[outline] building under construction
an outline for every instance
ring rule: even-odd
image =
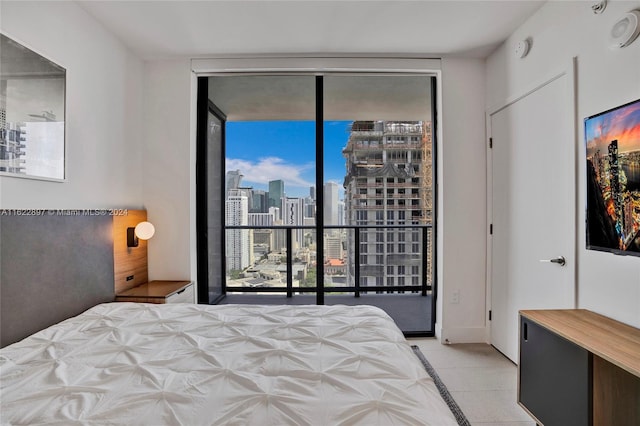
[[[432,146],[431,123],[420,121],[356,121],[351,125],[349,140],[343,151],[346,162],[347,171],[344,183],[347,224],[368,227],[359,229],[359,235],[354,231],[350,231],[347,238],[348,282],[355,282],[355,263],[359,262],[359,282],[361,287],[417,286],[422,284],[423,268],[427,268],[425,278],[431,285],[432,269],[431,225],[433,216],[432,165]],[[428,241],[424,252],[423,240],[426,235]]]

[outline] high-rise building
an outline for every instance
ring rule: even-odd
[[[315,186],[311,186],[310,188],[309,195],[311,198],[311,199],[315,200],[316,198],[316,190]]]
[[[252,212],[253,208],[253,201],[254,197],[253,196],[254,192],[253,187],[238,187],[238,190],[241,194],[246,196],[247,198],[248,212]]]
[[[333,182],[328,182],[324,184],[324,221],[325,225],[339,225],[339,185]]]
[[[282,199],[285,195],[284,188],[284,180],[274,180],[269,182],[268,201],[268,207],[273,207],[282,208]]]
[[[343,260],[343,252],[342,235],[334,233],[324,235],[324,259],[325,263],[330,259],[334,259]]]
[[[623,213],[622,209],[623,203],[623,195],[620,186],[620,170],[618,154],[618,141],[613,139],[608,146],[609,161],[610,183],[609,181],[611,197],[614,203],[616,218],[616,227],[620,235],[623,231],[623,219],[622,217]]]
[[[226,194],[229,195],[231,191],[236,190],[240,187],[240,183],[243,176],[240,170],[236,170],[234,171],[228,171],[226,174]]]
[[[345,221],[345,204],[343,200],[338,201],[338,224],[339,226],[343,226],[346,222]]]
[[[281,223],[282,218],[281,215],[281,209],[276,207],[272,207],[268,208],[268,213],[272,215],[274,219],[274,223],[282,224]]]
[[[236,270],[242,270],[248,267],[252,262],[252,231],[248,229],[227,229],[225,237],[226,245],[226,263],[227,271]],[[226,201],[226,224],[229,226],[244,226],[248,225],[248,204],[246,196],[235,191],[230,191]]]
[[[266,246],[268,253],[273,247],[273,229],[259,229],[259,227],[266,226],[267,227],[273,226],[274,222],[274,218],[273,214],[267,213],[249,213],[248,218],[248,222],[249,226],[254,226],[258,228],[251,231],[253,232],[254,244],[261,244]]]
[[[286,197],[283,202],[282,223],[284,225],[291,225],[304,226],[304,200],[301,198],[294,198]],[[302,248],[304,241],[304,229],[293,229],[292,234],[292,247],[295,249]]]
[[[360,228],[360,259],[355,259],[355,238],[352,232],[347,239],[348,281],[355,275],[354,264],[360,263],[360,286],[421,285],[422,267],[428,267],[427,276],[431,276],[431,253],[422,253],[423,228],[392,228],[397,226],[430,224],[432,219],[432,144],[430,123],[418,121],[355,121],[351,126],[349,139],[343,153],[347,161],[347,173],[345,179],[345,209],[347,225],[378,225],[382,228]]]
[[[315,220],[316,206],[315,201],[314,199],[310,197],[306,197],[304,200],[304,204],[305,208],[304,213],[305,218],[309,218],[314,219],[314,223],[313,223],[315,226]]]
[[[269,213],[248,213],[248,225],[257,227],[264,226],[268,227],[273,226],[274,222],[274,218],[273,214]]]
[[[252,208],[250,209],[250,213],[268,213],[268,208],[267,191],[254,189],[252,199]]]

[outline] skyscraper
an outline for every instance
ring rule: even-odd
[[[226,174],[226,194],[229,195],[232,190],[236,190],[239,188],[241,180],[243,177],[240,170],[236,170],[234,171],[228,171]]]
[[[254,208],[253,206],[254,196],[254,192],[253,187],[238,187],[238,192],[247,197],[248,212],[252,212]]]
[[[252,262],[252,231],[247,229],[227,229],[225,237],[226,245],[226,263],[227,271],[236,270],[242,270],[248,267]],[[237,191],[230,191],[227,196],[226,205],[226,224],[230,226],[244,226],[248,225],[248,204],[246,195],[242,194]]]
[[[421,285],[422,267],[427,267],[430,275],[431,261],[430,253],[422,253],[423,228],[393,228],[394,225],[423,225],[432,223],[432,201],[431,128],[430,123],[417,121],[356,121],[352,125],[348,142],[343,152],[347,162],[347,174],[345,178],[345,204],[347,225],[377,225],[381,228],[366,228],[360,230],[360,259],[355,258],[355,237],[350,233],[347,242],[348,267],[347,273],[350,278],[354,277],[356,261],[360,264],[360,286]]]
[[[341,226],[345,224],[345,204],[343,200],[338,201],[338,225]]]
[[[284,225],[291,225],[304,226],[304,200],[301,198],[292,198],[286,197],[283,202],[282,223]],[[304,239],[304,229],[293,229],[292,234],[292,247],[295,249],[303,247]]]
[[[274,244],[274,231],[271,229],[253,229],[254,243],[257,245],[262,244],[267,246],[267,252],[272,251]],[[248,218],[248,222],[250,226],[260,227],[262,226],[271,227],[274,223],[274,215],[271,213],[249,213]]]
[[[339,194],[339,187],[337,183],[332,182],[328,182],[324,184],[324,221],[326,225],[339,225],[339,204],[338,206],[339,200],[338,196]]]
[[[618,153],[618,140],[613,140],[608,146],[610,177],[610,189],[611,197],[614,203],[616,218],[616,227],[619,234],[623,234],[623,219],[622,217],[623,213],[622,209],[623,203],[622,194],[620,186],[620,171]]]
[[[253,201],[252,206],[251,213],[268,213],[267,199],[267,195],[266,191],[262,190],[257,190],[253,189]]]
[[[310,218],[315,220],[315,219],[316,213],[316,206],[315,201],[313,198],[309,197],[305,197],[304,199],[304,203],[305,207],[304,214],[305,218]]]
[[[269,182],[268,201],[268,207],[273,207],[282,208],[282,201],[281,201],[284,196],[284,180],[274,180]]]

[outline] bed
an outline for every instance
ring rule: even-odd
[[[2,424],[30,424],[262,425],[457,425],[456,420],[393,320],[380,309],[369,306],[289,306],[168,304],[104,303],[0,350],[0,399]]]

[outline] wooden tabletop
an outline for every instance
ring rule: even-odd
[[[159,298],[165,298],[183,289],[187,286],[191,284],[191,281],[160,281],[156,280],[145,283],[117,294],[116,297],[136,297]]]
[[[566,310],[526,310],[520,311],[521,315],[549,329],[557,334],[636,376],[640,377],[640,329],[628,325],[588,310],[580,309],[570,309]]]

